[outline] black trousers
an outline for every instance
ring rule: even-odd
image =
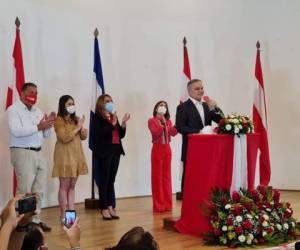
[[[96,167],[99,167],[99,183],[98,187],[99,191],[99,208],[102,209],[106,209],[110,206],[114,207],[115,203],[114,198],[115,200],[115,195],[114,185],[115,179],[118,169],[120,158],[120,154],[118,153],[114,153],[112,154],[107,156],[102,158],[102,157],[97,158],[97,162],[100,164]]]

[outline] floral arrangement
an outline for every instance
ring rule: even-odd
[[[239,135],[242,134],[253,133],[253,129],[254,129],[253,123],[250,118],[244,115],[231,114],[226,117],[222,118],[219,122],[218,126],[216,129],[216,133],[227,134]]]
[[[298,238],[300,234],[300,226],[292,216],[293,211],[289,202],[280,202],[280,195],[279,191],[270,187],[259,187],[251,191],[242,189],[238,192],[233,192],[232,195],[227,191],[216,189],[212,189],[211,203],[205,206],[205,211],[210,224],[212,227],[212,231],[204,234],[204,240],[209,244],[225,245],[229,247],[242,247],[261,244],[277,245],[292,239]]]

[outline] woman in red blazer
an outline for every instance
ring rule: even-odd
[[[172,211],[172,193],[171,170],[171,159],[172,155],[170,145],[171,136],[175,136],[177,132],[171,121],[167,103],[164,101],[159,101],[155,106],[153,112],[153,117],[148,120],[148,127],[152,135],[152,142],[153,144],[151,154],[151,178],[152,190],[153,208],[153,212],[157,212]]]

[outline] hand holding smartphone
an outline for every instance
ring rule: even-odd
[[[18,211],[18,214],[24,214],[30,212],[34,212],[36,209],[37,202],[36,197],[35,195],[29,195],[27,196],[26,196],[22,199],[18,200],[16,208],[16,211]]]
[[[76,211],[74,210],[65,210],[65,212],[64,225],[68,228],[70,228],[74,223],[76,219]]]

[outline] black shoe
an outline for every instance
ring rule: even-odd
[[[120,217],[116,215],[111,215],[111,218],[114,219],[120,219]]]
[[[38,224],[44,232],[49,232],[53,229],[45,223],[41,222]]]
[[[102,215],[103,220],[112,220],[114,218],[110,217],[112,216],[106,217]]]

